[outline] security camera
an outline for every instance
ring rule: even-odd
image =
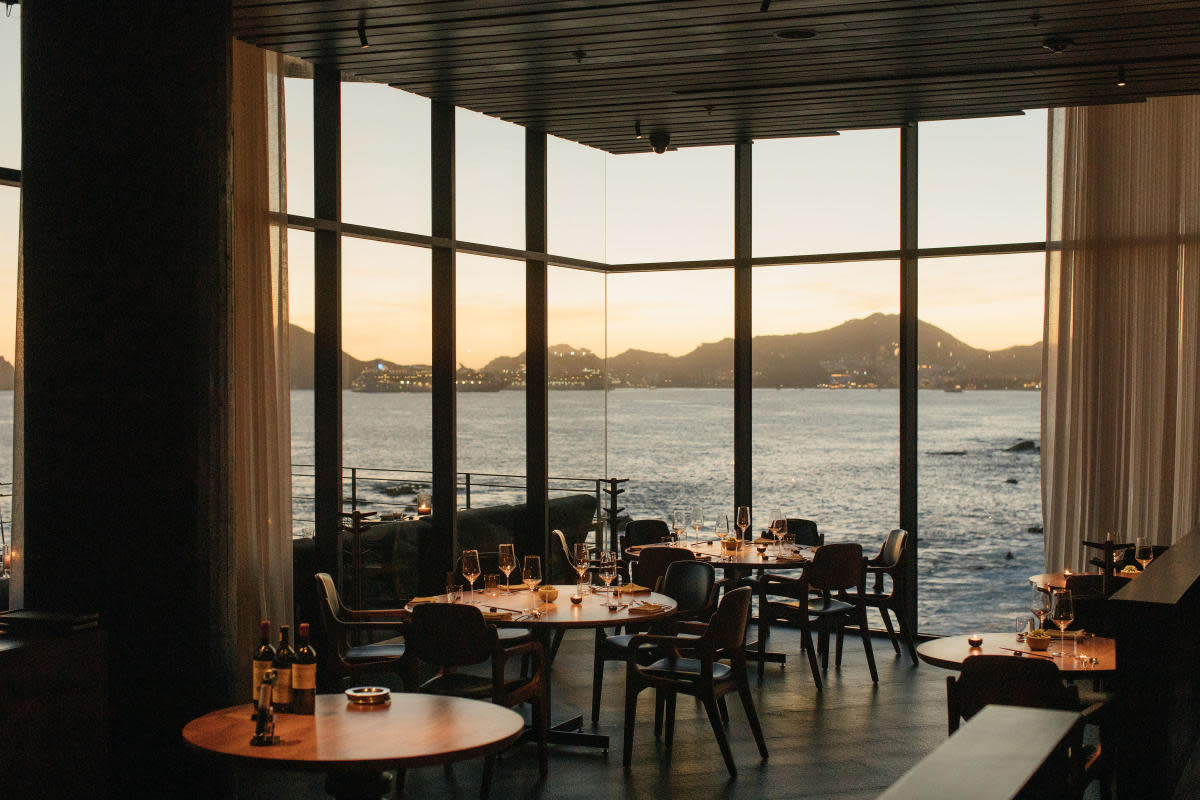
[[[650,134],[649,141],[654,152],[660,154],[664,153],[668,147],[670,142],[670,133],[659,131]]]

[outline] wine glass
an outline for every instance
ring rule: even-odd
[[[690,524],[694,532],[693,539],[699,540],[699,534],[703,526],[703,521],[704,517],[702,507],[696,506],[691,509]]]
[[[577,573],[578,577],[577,588],[577,596],[583,596],[583,586],[590,564],[590,558],[588,545],[583,542],[579,542],[574,545],[573,552],[573,567]]]
[[[723,539],[730,533],[730,528],[728,515],[718,513],[714,526],[715,533],[719,539]]]
[[[771,511],[769,523],[769,530],[777,542],[781,539],[783,533],[786,532],[787,526],[786,519],[783,513],[780,509],[775,509]]]
[[[1038,620],[1038,629],[1042,628],[1049,613],[1050,598],[1049,593],[1035,584],[1032,588],[1032,594],[1030,610]]]
[[[461,570],[463,577],[469,581],[470,591],[470,599],[468,602],[474,603],[474,590],[473,586],[474,582],[481,574],[481,570],[478,550],[471,549],[462,551],[461,564]]]
[[[1152,547],[1147,541],[1145,537],[1137,537],[1135,548],[1135,560],[1140,564],[1143,571],[1154,558]]]
[[[1050,620],[1059,628],[1060,632],[1065,634],[1065,630],[1074,621],[1073,600],[1070,589],[1059,589],[1055,588],[1051,596]],[[1065,649],[1060,645],[1060,655],[1065,655]],[[1077,640],[1072,639],[1075,643],[1077,651]]]
[[[541,568],[540,557],[535,555],[527,555],[524,559],[524,564],[522,572],[522,582],[532,591],[542,582],[542,572]]]
[[[675,509],[672,514],[672,522],[673,542],[677,543],[686,529],[685,514],[682,509]]]
[[[512,594],[510,577],[512,572],[516,569],[517,564],[515,556],[514,545],[510,543],[499,544],[498,555],[498,567],[505,574],[506,589],[505,594]]]
[[[750,507],[746,506],[738,506],[736,514],[736,524],[741,532],[741,538],[745,539],[745,532],[750,526],[751,520],[750,511]]]
[[[617,553],[607,551],[600,554],[600,560],[601,564],[599,573],[601,579],[605,584],[607,593],[611,594],[611,585],[617,575]]]

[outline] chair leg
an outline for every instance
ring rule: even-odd
[[[757,667],[759,679],[763,677],[765,666],[765,658],[760,657],[766,652],[766,644],[770,631],[770,617],[764,578],[760,583],[760,589],[758,619],[758,649],[760,656]]]
[[[717,699],[717,704],[722,723],[727,727],[729,724],[729,717],[728,706],[724,696]]]
[[[889,611],[887,607],[881,606],[878,609],[888,635],[896,655],[899,656],[901,653],[897,637],[891,620]]]
[[[552,664],[556,656],[566,632],[566,628],[560,628],[555,633],[547,657],[548,663]]]
[[[627,768],[631,765],[633,747],[634,719],[636,712],[638,689],[631,678],[627,677],[626,686],[623,745],[623,766]]]
[[[402,797],[404,793],[404,787],[406,775],[406,769],[403,767],[397,767],[395,771],[395,778],[393,784],[392,798],[397,798]]]
[[[828,671],[829,642],[829,627],[826,620],[821,620],[818,637],[818,645],[822,671]]]
[[[872,680],[874,683],[878,683],[878,675],[871,643],[871,638],[868,630],[866,610],[864,606],[859,609],[859,626]]]
[[[592,703],[591,717],[593,724],[598,723],[601,699],[604,671],[601,655],[601,642],[604,636],[602,629],[596,629],[593,672]]]
[[[897,620],[901,635],[904,639],[909,655],[914,665],[919,665],[919,660],[915,645],[913,633],[902,612],[897,611]]]
[[[665,695],[663,691],[656,689],[655,696],[654,735],[656,739],[661,738],[663,731]]]
[[[544,779],[548,774],[548,747],[549,715],[549,699],[544,682],[541,692],[533,698],[531,703],[532,707],[533,721],[537,737],[537,741],[540,777]]]
[[[818,690],[822,688],[822,681],[812,640],[811,630],[806,626],[802,631],[802,639],[804,642],[804,649],[807,654],[809,664],[814,681]]]
[[[674,732],[677,694],[672,691],[666,693],[665,704],[665,728],[664,737],[667,747],[672,746]]]
[[[748,683],[744,675],[738,684],[738,692],[758,749],[763,760],[769,758],[765,740],[752,698]]]
[[[483,774],[480,793],[481,800],[487,800],[489,795],[494,773],[496,760],[495,754],[485,757],[484,761]]]
[[[837,623],[836,640],[836,646],[835,667],[840,670],[842,663],[843,642],[844,638],[845,623],[844,619],[839,619]]]
[[[715,697],[710,693],[703,694],[701,698],[728,770],[733,779],[738,775],[724,727],[721,722],[719,711]]]

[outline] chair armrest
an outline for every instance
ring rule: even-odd
[[[698,636],[702,636],[707,631],[708,623],[691,620],[680,620],[674,621],[668,620],[662,624],[662,632],[666,635],[690,634]]]
[[[641,645],[648,644],[672,648],[680,651],[693,650],[698,640],[681,638],[676,636],[648,634],[637,634],[630,639],[626,657],[627,664],[634,668],[638,666],[637,659]]]
[[[535,663],[534,672],[544,671],[546,662],[544,649],[539,641],[532,640],[509,646],[502,646],[497,639],[496,648],[493,654],[493,665],[502,677],[506,663],[513,658],[528,653],[532,654]]]

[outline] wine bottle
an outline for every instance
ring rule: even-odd
[[[279,645],[276,650],[273,666],[277,674],[274,690],[274,706],[277,711],[287,713],[291,711],[292,666],[297,655],[289,643],[290,628],[286,625],[281,625]]]
[[[291,706],[292,713],[311,715],[315,713],[316,677],[316,653],[310,644],[309,623],[301,623],[298,627],[298,647],[292,669]]]
[[[260,625],[260,635],[261,639],[259,647],[253,656],[252,665],[253,669],[252,688],[252,702],[257,702],[259,690],[262,682],[263,674],[266,670],[272,669],[276,653],[275,649],[270,642],[270,624],[268,620],[261,620]]]

